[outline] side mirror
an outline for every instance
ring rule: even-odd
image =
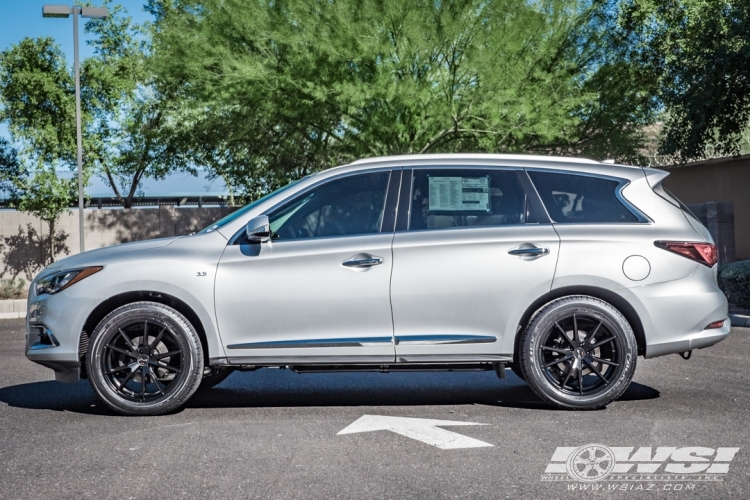
[[[269,217],[265,215],[261,215],[250,220],[247,224],[245,229],[247,238],[251,243],[261,243],[266,242],[270,239],[271,233]]]

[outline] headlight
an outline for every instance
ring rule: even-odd
[[[91,267],[73,270],[65,271],[53,274],[43,278],[37,281],[35,290],[37,295],[48,294],[54,294],[95,273],[103,269],[100,265],[95,267]]]

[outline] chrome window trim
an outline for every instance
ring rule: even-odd
[[[557,222],[547,213],[550,220],[553,225],[616,225],[620,226],[625,225],[644,225],[653,224],[653,220],[647,216],[625,198],[622,194],[622,190],[632,182],[627,179],[602,174],[598,174],[569,170],[530,167],[523,169],[529,172],[540,172],[567,175],[573,175],[597,178],[614,181],[619,184],[615,189],[615,196],[632,215],[639,219],[635,222]],[[536,191],[536,187],[530,175],[529,178]],[[539,195],[541,201],[546,211],[546,206]]]

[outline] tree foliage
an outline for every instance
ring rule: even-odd
[[[117,198],[121,200],[126,208],[130,207],[143,177],[161,178],[171,171],[190,168],[176,143],[177,136],[174,132],[174,122],[179,120],[176,114],[176,106],[170,92],[157,89],[153,83],[150,37],[151,26],[134,24],[124,8],[107,0],[104,5],[109,6],[110,14],[107,18],[90,20],[86,25],[86,32],[95,35],[90,43],[94,48],[94,56],[85,61],[86,86],[82,97],[90,104],[93,120],[89,134],[95,142],[94,147],[97,171],[107,178]]]
[[[660,97],[665,111],[665,129],[660,148],[662,154],[675,155],[682,161],[713,155],[733,155],[739,152],[743,142],[743,135],[750,122],[750,9],[750,2],[743,0],[625,0],[622,6],[620,27],[632,43],[634,63],[645,71],[650,72],[657,83],[654,93]]]
[[[317,0],[245,1],[233,0],[152,0],[148,6],[155,15],[154,52],[159,84],[176,92],[182,100],[182,135],[186,153],[252,196],[312,171],[360,157],[389,154],[463,151],[579,154],[634,159],[641,139],[640,128],[652,119],[655,104],[625,60],[618,59],[618,40],[610,36],[606,25],[614,23],[610,3],[567,0],[479,0],[413,1],[375,0],[366,2]],[[605,45],[614,49],[610,56],[601,54]]]
[[[167,94],[158,91],[154,86],[150,67],[149,26],[133,24],[123,7],[104,1],[111,13],[106,19],[90,19],[85,26],[85,31],[93,35],[94,56],[83,60],[81,67],[81,93],[84,176],[102,174],[126,208],[131,206],[143,176],[162,177],[171,170],[186,167],[179,150],[174,147],[171,122],[176,121],[172,112],[174,107]],[[38,168],[76,167],[75,116],[75,100],[73,75],[57,44],[50,38],[25,39],[0,54],[0,121],[6,122],[14,142],[20,144],[20,156],[30,175]]]

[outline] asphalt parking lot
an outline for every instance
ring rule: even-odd
[[[443,498],[562,498],[576,497],[711,498],[750,498],[750,408],[749,389],[750,329],[736,328],[727,341],[706,350],[696,351],[688,362],[677,356],[639,361],[634,381],[623,397],[604,410],[593,412],[558,412],[540,403],[524,383],[509,371],[506,380],[499,380],[493,372],[392,374],[296,374],[283,369],[236,373],[215,388],[193,397],[186,409],[165,417],[117,417],[98,402],[86,380],[72,386],[55,382],[51,371],[31,363],[23,356],[24,320],[0,320],[0,497],[5,498]],[[594,482],[542,480],[557,447],[576,447],[595,442],[611,447],[672,447],[739,448],[724,474],[610,477]],[[416,421],[373,419],[364,415],[414,418],[477,424],[460,426]],[[384,421],[413,427],[407,431],[370,430]],[[699,466],[708,452],[692,451]],[[337,434],[358,420],[351,433]]]

